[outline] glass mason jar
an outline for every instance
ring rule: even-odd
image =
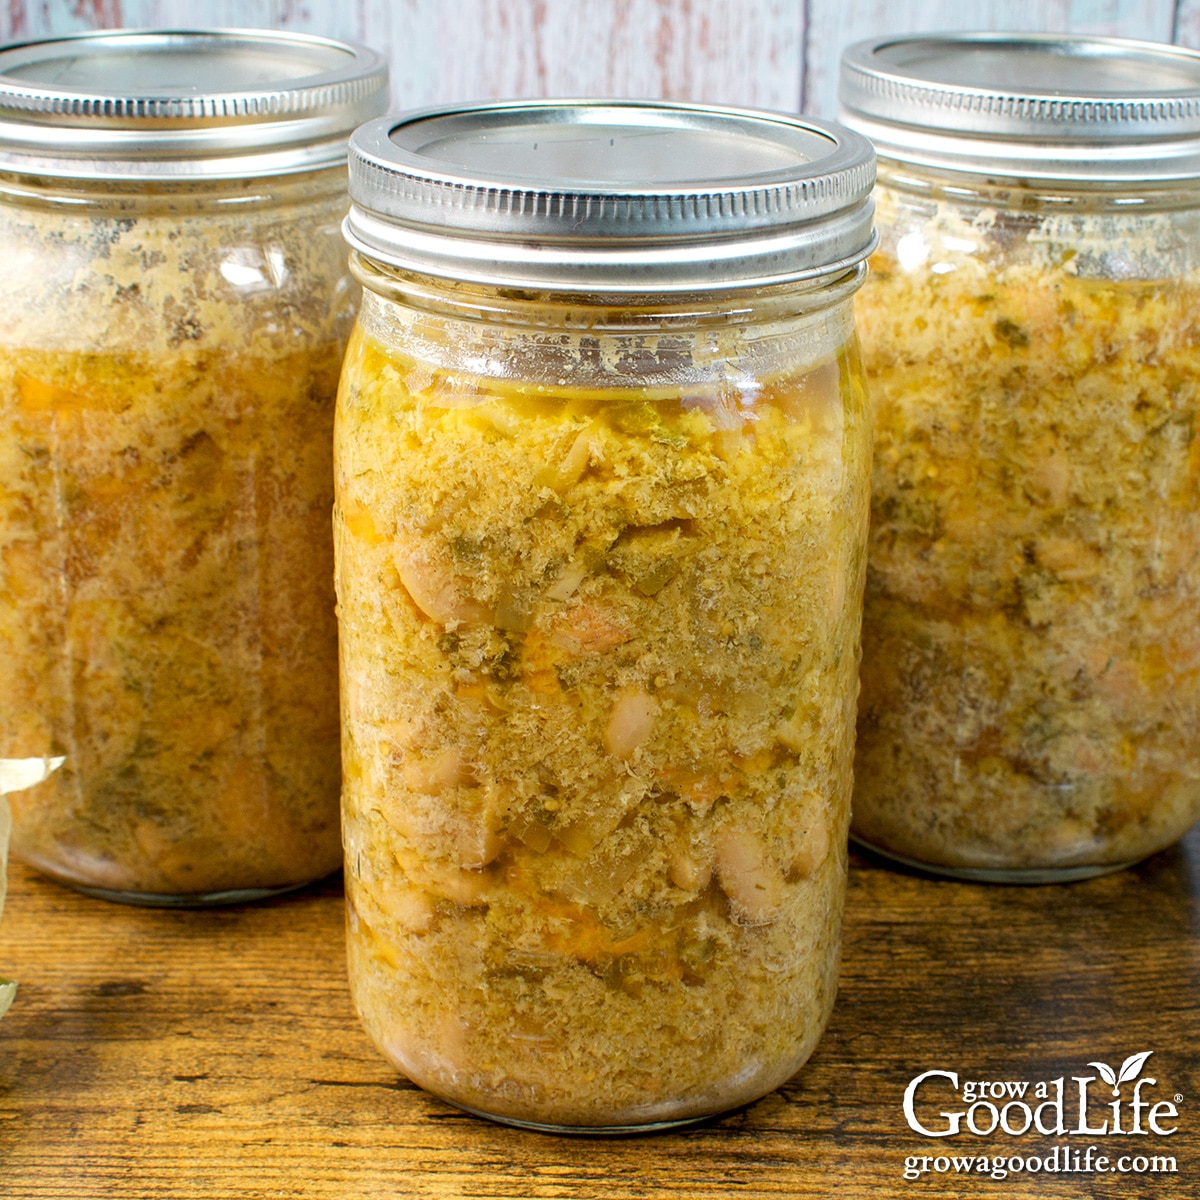
[[[349,130],[385,106],[386,73],[378,55],[337,43],[279,33],[135,33],[79,36],[0,51],[0,562],[0,762],[57,766],[43,784],[13,794],[13,853],[58,881],[107,897],[146,903],[212,903],[244,899],[298,885],[336,869],[340,860],[336,628],[332,582],[332,422],[338,370],[358,291],[346,270],[339,228],[347,207],[344,164]]]
[[[853,827],[856,838],[894,858],[945,874],[985,880],[1035,882],[1085,877],[1130,864],[1176,841],[1200,815],[1200,369],[1196,319],[1200,306],[1200,56],[1175,48],[1091,38],[969,35],[866,43],[850,48],[842,65],[845,120],[874,139],[880,156],[879,221],[882,242],[858,308],[877,424]]]
[[[852,299],[873,241],[870,147],[835,127],[757,113],[676,105],[595,102],[450,109],[369,123],[351,139],[351,211],[346,227],[365,298],[343,371],[335,433],[335,523],[343,704],[343,796],[351,983],[359,1014],[380,1051],[413,1081],[459,1106],[507,1122],[541,1128],[613,1131],[686,1123],[758,1098],[791,1076],[812,1052],[833,1004],[843,891],[870,455],[868,413],[853,327]]]

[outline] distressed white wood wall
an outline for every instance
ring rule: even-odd
[[[392,65],[393,106],[401,108],[452,100],[515,96],[594,95],[665,97],[806,111],[827,117],[835,114],[839,51],[849,42],[872,35],[940,29],[1016,29],[1105,33],[1200,47],[1200,0],[204,0],[4,0],[0,5],[0,40],[19,40],[96,28],[234,25],[293,29],[367,43],[386,53]]]

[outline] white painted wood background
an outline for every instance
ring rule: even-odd
[[[941,29],[1014,29],[1103,33],[1200,47],[1200,0],[207,0],[1,0],[0,41],[21,40],[96,28],[236,25],[292,29],[363,42],[383,51],[391,62],[393,107],[402,108],[453,100],[515,96],[594,95],[664,97],[835,114],[838,57],[845,44],[870,35]]]

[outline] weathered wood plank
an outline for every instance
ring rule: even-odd
[[[1174,33],[1174,41],[1180,45],[1200,50],[1200,0],[1177,0]]]
[[[208,0],[203,5],[190,0],[79,0],[47,2],[43,0],[9,0],[0,10],[0,40],[28,39],[124,26],[135,27],[221,27],[286,28],[357,41],[362,25],[362,7],[370,0]]]
[[[817,0],[813,3],[805,48],[804,109],[814,115],[835,116],[837,112],[837,77],[841,52],[849,43],[872,36],[940,30],[1019,30],[1046,32],[1066,31],[1130,37],[1171,42],[1176,0],[842,0]],[[1196,5],[1200,0],[1183,0]]]
[[[364,33],[366,41],[391,45],[395,101],[401,107],[458,100],[577,95],[643,96],[792,108],[799,98],[803,8],[792,0],[742,0],[735,6],[720,0],[613,0],[605,5],[586,0],[516,3],[506,0],[464,0],[459,4],[436,6],[406,0],[388,12],[389,29],[379,31],[369,13]]]
[[[22,980],[17,1003],[0,1025],[0,1191],[11,1200],[251,1200],[266,1196],[334,1200],[375,1196],[608,1200],[680,1200],[901,1197],[1108,1200],[1193,1198],[1200,1165],[1200,1032],[1194,1014],[1200,979],[1200,835],[1197,829],[1185,843],[1126,873],[1075,885],[1008,889],[928,880],[856,858],[851,875],[841,987],[831,1026],[810,1063],[784,1088],[746,1109],[691,1131],[630,1140],[573,1140],[507,1130],[463,1115],[405,1083],[371,1048],[352,1014],[344,973],[342,900],[335,881],[259,906],[211,912],[163,912],[116,907],[69,893],[17,867],[0,935],[0,967]],[[1167,1175],[1011,1175],[1001,1184],[985,1175],[929,1174],[916,1183],[902,1178],[907,1155],[1048,1153],[1048,1139],[962,1136],[935,1142],[908,1130],[900,1108],[906,1082],[934,1066],[977,1080],[1033,1080],[1095,1073],[1088,1061],[1116,1062],[1150,1048],[1155,1100],[1182,1093],[1180,1132],[1168,1138],[1112,1138],[1114,1153],[1171,1153],[1179,1172]]]

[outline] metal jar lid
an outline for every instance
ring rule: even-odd
[[[12,45],[0,49],[0,170],[60,178],[157,180],[222,179],[288,174],[335,165],[345,160],[347,137],[354,127],[387,108],[387,68],[376,52],[324,38],[260,30],[148,31],[118,30]]]
[[[844,272],[863,260],[874,247],[873,208],[874,155],[866,139],[832,124],[773,113],[665,102],[519,101],[429,109],[372,121],[355,132],[350,142],[350,209],[345,234],[352,247],[384,264],[434,276],[491,285],[646,293],[764,285]]]
[[[919,166],[995,177],[1099,185],[1106,181],[1167,182],[1200,178],[1200,54],[1180,47],[1111,38],[1048,34],[954,33],[873,39],[852,45],[843,54],[840,79],[841,121],[872,139],[881,157]]]

